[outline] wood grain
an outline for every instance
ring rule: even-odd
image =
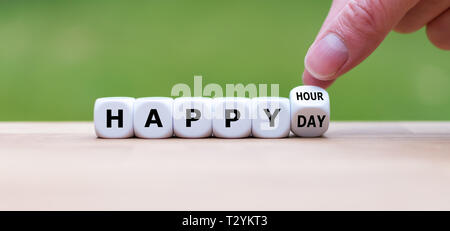
[[[130,139],[115,140],[97,139],[91,122],[61,122],[41,123],[5,122],[0,124],[0,210],[450,210],[450,122],[333,122],[324,138],[253,139],[179,139],[175,138],[158,140]]]

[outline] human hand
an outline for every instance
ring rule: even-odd
[[[307,85],[314,85],[326,88],[332,84],[338,77],[355,67],[370,55],[380,44],[392,29],[401,33],[411,33],[425,26],[428,38],[434,45],[441,49],[450,50],[450,0],[334,0],[328,15],[320,31],[305,58],[305,70],[303,74],[303,83]]]

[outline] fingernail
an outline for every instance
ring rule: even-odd
[[[336,34],[330,33],[320,40],[314,44],[312,46],[308,52],[305,59],[305,67],[308,72],[316,78],[320,80],[331,80],[336,73],[347,60],[348,58],[348,49],[342,41]]]

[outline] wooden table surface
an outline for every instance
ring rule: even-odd
[[[450,122],[333,122],[324,138],[253,139],[179,139],[175,138],[158,140],[130,139],[96,139],[92,122],[56,122],[46,123],[2,122],[0,126],[0,210],[450,210]]]

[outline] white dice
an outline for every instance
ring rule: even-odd
[[[252,101],[251,113],[252,115],[252,136],[260,138],[280,138],[289,136],[290,130],[290,106],[289,99],[280,97],[260,97],[258,98],[253,98]]]
[[[173,110],[174,112],[173,118],[174,132],[177,137],[190,138],[201,138],[208,137],[212,135],[212,98],[194,97],[182,97],[174,100]]]
[[[136,99],[128,97],[109,97],[96,99],[94,110],[94,123],[97,136],[103,138],[126,138],[134,136],[141,138],[166,138],[174,136],[185,138],[205,138],[213,135],[220,138],[243,138],[252,135],[258,138],[279,138],[288,137],[291,130],[296,136],[309,137],[316,137],[321,136],[327,131],[330,121],[330,105],[328,93],[323,88],[312,86],[300,86],[291,90],[289,99],[280,97],[261,97],[250,99],[239,97],[223,97],[214,99],[201,97],[181,97],[174,100],[167,97],[149,97]]]
[[[300,86],[291,90],[290,94],[291,114],[291,131],[298,136],[307,137],[317,137],[323,135],[328,129],[330,118],[330,107],[328,94],[323,88],[312,86]]]
[[[251,117],[250,112],[251,100],[246,98],[236,97],[227,97],[223,98],[215,98],[213,101],[214,108],[213,111],[213,132],[214,136],[222,138],[239,138],[248,137],[251,133]]]
[[[135,99],[128,97],[108,97],[97,99],[94,106],[94,120],[95,130],[98,137],[105,138],[128,138],[134,136],[133,119],[133,110]]]
[[[136,137],[143,138],[167,138],[173,136],[173,125],[172,121],[173,115],[173,99],[166,97],[148,97],[144,98],[140,98],[135,101],[134,112],[134,130]]]

